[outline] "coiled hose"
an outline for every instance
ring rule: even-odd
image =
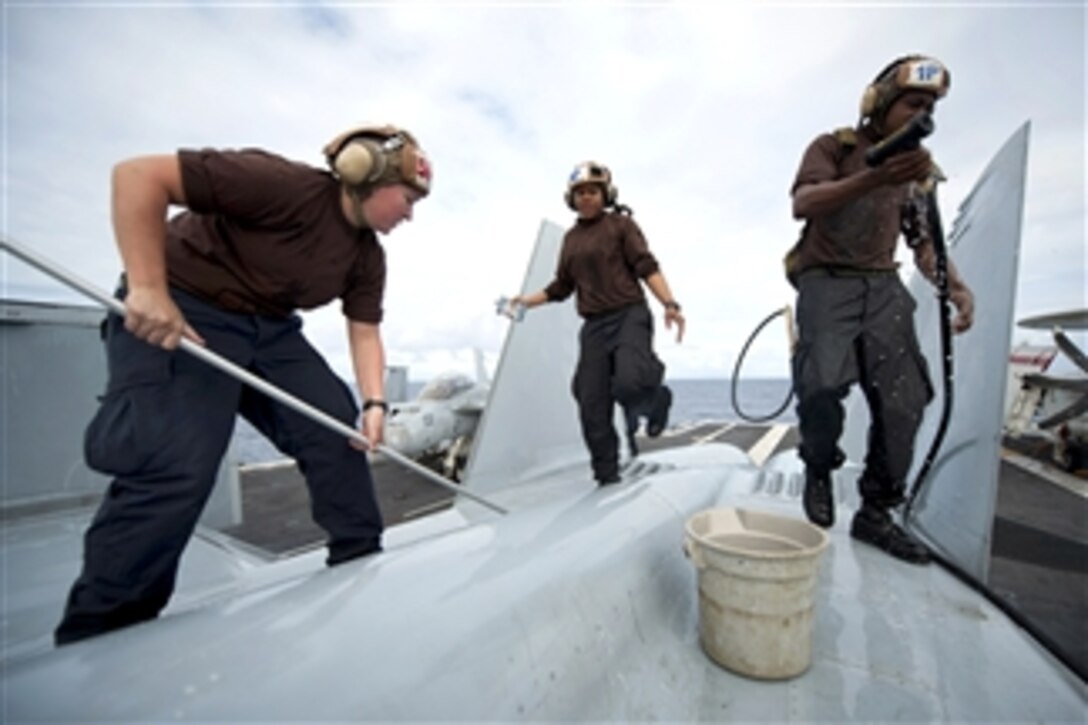
[[[794,343],[791,309],[788,305],[771,313],[757,326],[747,339],[738,355],[731,378],[731,403],[734,410],[741,419],[753,423],[764,423],[775,419],[783,413],[789,405],[793,397],[792,375],[790,389],[785,399],[779,407],[771,413],[765,416],[753,416],[744,412],[738,404],[737,395],[737,387],[741,366],[750,346],[766,326],[773,320],[781,315],[786,315],[790,341],[791,351]]]

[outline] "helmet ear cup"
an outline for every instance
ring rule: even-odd
[[[383,174],[386,164],[386,156],[381,150],[376,142],[367,138],[357,137],[348,141],[336,154],[332,161],[332,168],[343,182],[352,186],[356,186],[377,180]]]
[[[889,92],[888,81],[901,64],[915,56],[901,56],[884,67],[864,90],[859,109],[862,117],[869,117],[878,111],[883,104],[885,95]]]

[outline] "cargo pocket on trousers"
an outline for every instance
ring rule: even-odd
[[[110,384],[84,434],[84,454],[88,466],[98,472],[113,476],[129,476],[147,472],[153,459],[167,444],[170,433],[170,412],[172,354],[161,350],[150,350],[134,355],[111,373]]]

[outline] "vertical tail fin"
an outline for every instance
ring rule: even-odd
[[[1013,325],[1013,310],[1016,291],[1030,123],[1026,123],[1001,147],[961,206],[948,241],[950,256],[975,294],[974,328],[953,340],[954,406],[946,437],[916,503],[912,524],[931,542],[941,548],[948,559],[983,582],[987,579],[1000,459],[1000,445],[1004,408],[1003,396]],[[932,286],[916,273],[909,287],[918,304],[916,318],[919,339],[932,373],[940,372],[939,307]],[[868,414],[862,396],[854,391],[842,443],[851,461],[861,461],[864,455]],[[916,440],[915,463],[910,477],[913,481],[937,429],[944,403],[939,394],[927,410]]]
[[[483,352],[478,348],[474,348],[474,357],[475,363],[476,381],[479,383],[488,384],[490,381],[484,362]]]
[[[511,486],[544,470],[568,466],[587,460],[577,424],[577,412],[570,390],[570,380],[575,364],[579,320],[572,299],[562,303],[545,305],[528,312],[520,323],[511,322],[490,390],[488,401],[478,427],[473,451],[464,479],[464,485],[481,493]],[[531,293],[544,287],[554,275],[564,231],[555,224],[545,221],[541,226],[521,291]]]

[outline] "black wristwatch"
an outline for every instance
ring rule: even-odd
[[[366,399],[363,404],[362,409],[364,413],[374,406],[382,409],[383,413],[388,413],[389,407],[386,401],[378,399]]]
[[[665,310],[671,309],[677,312],[681,312],[681,305],[674,300],[664,303]]]

